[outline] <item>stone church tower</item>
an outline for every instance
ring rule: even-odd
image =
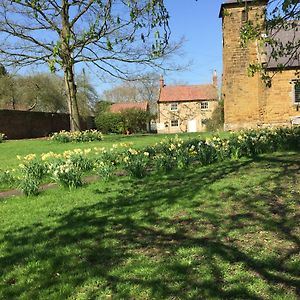
[[[267,1],[245,1],[239,2],[236,0],[231,0],[225,2],[221,7],[220,17],[222,17],[223,35],[223,71],[222,96],[224,100],[225,122],[225,130],[232,130],[242,128],[257,127],[257,124],[263,122],[262,117],[262,107],[259,102],[262,100],[260,96],[264,87],[258,74],[253,77],[248,77],[248,68],[249,64],[258,62],[259,57],[257,41],[250,41],[246,47],[242,47],[240,35],[241,30],[247,21],[252,21],[255,26],[259,26],[263,32],[265,21],[265,13]]]
[[[300,124],[300,80],[296,73],[300,70],[300,48],[295,57],[283,56],[275,60],[271,54],[272,49],[268,46],[260,45],[257,40],[250,41],[242,48],[240,34],[243,27],[249,20],[263,34],[265,34],[265,19],[268,0],[228,0],[221,6],[220,17],[222,18],[223,34],[223,67],[222,96],[224,100],[225,130],[232,130],[246,128],[253,128],[275,126],[289,126],[295,124]],[[292,41],[297,44],[300,39],[300,22],[296,21],[293,28],[288,29],[280,28],[273,37],[274,38],[286,45]],[[271,87],[266,87],[265,83],[260,79],[260,74],[256,74],[251,78],[248,73],[248,68],[250,64],[260,64],[265,70],[268,75],[273,78]],[[285,66],[285,69],[278,72],[278,64]]]

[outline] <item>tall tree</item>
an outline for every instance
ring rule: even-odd
[[[38,74],[23,76],[19,76],[11,74],[8,74],[4,76],[0,76],[0,108],[23,110],[31,110],[49,112],[67,112],[65,97],[65,90],[62,77],[56,76],[57,75],[40,73]]]
[[[178,46],[168,44],[170,33],[168,24],[169,16],[163,0],[59,0],[2,0],[0,4],[0,62],[8,66],[12,65],[27,66],[33,64],[48,64],[52,72],[61,69],[64,74],[64,78],[67,94],[68,109],[70,114],[71,130],[80,130],[76,87],[74,71],[74,65],[81,63],[89,63],[110,76],[125,79],[132,75],[132,70],[128,65],[138,65],[157,67],[161,67],[164,58],[173,52]]]

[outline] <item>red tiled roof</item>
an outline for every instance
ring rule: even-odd
[[[217,93],[217,88],[211,84],[205,85],[191,85],[169,86],[165,86],[162,88],[160,93],[159,102],[176,102],[184,101],[207,100],[213,100],[218,98]]]
[[[132,102],[116,103],[111,105],[110,110],[110,111],[115,113],[123,110],[132,109],[139,109],[145,111],[149,110],[148,109],[148,102],[146,101],[144,102]]]

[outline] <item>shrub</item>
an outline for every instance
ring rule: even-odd
[[[147,131],[147,124],[150,122],[151,116],[149,112],[138,109],[126,109],[128,110],[123,110],[121,113],[125,132],[134,133],[142,133]]]
[[[104,133],[104,134],[111,133],[115,133],[120,134],[124,132],[124,124],[123,117],[122,115],[118,113],[105,112],[103,113],[99,113],[96,117],[95,121],[97,129]]]
[[[52,134],[51,139],[51,140],[56,141],[61,143],[76,142],[83,142],[100,141],[104,138],[103,137],[102,133],[96,130],[77,131],[71,132],[69,132],[64,130],[57,133]]]
[[[105,101],[101,100],[103,101],[98,101],[95,105],[95,110],[97,115],[105,112],[109,112],[110,107],[112,104],[112,102]]]
[[[104,133],[115,133],[119,134],[124,133],[142,133],[147,131],[147,124],[150,122],[151,116],[149,112],[146,112],[139,109],[128,109],[122,111],[118,113],[106,112],[102,112],[98,114],[95,121],[96,123],[97,129]]]

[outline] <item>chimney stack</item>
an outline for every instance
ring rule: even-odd
[[[165,85],[163,75],[161,75],[160,78],[160,88],[162,89]]]
[[[218,79],[216,70],[214,70],[213,75],[213,84],[216,88],[218,85]]]

